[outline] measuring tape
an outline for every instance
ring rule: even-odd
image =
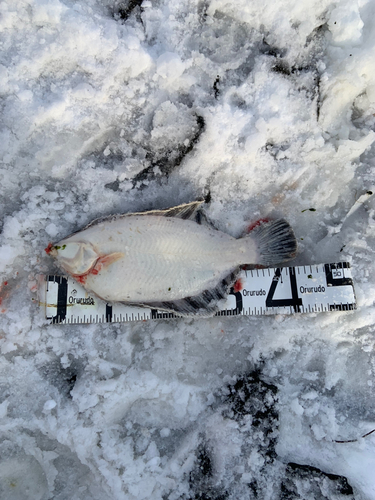
[[[350,264],[346,262],[341,263],[279,268],[260,269],[241,272],[240,277],[242,284],[242,291],[231,291],[222,307],[215,315],[220,316],[286,314],[352,310],[356,308],[356,304]],[[109,304],[88,293],[81,285],[69,277],[53,275],[39,277],[39,305],[45,309],[45,317],[53,323],[69,324],[126,322],[178,317],[177,314],[118,303]]]

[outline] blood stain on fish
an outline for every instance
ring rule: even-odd
[[[88,274],[87,273],[83,275],[73,275],[74,279],[79,283],[83,284],[83,286],[86,282]]]
[[[51,241],[45,249],[45,251],[48,255],[50,254],[53,247],[53,243],[52,245]]]
[[[234,292],[236,293],[241,291],[244,287],[243,282],[241,278],[240,278],[234,283],[233,288]]]
[[[245,232],[250,232],[254,229],[262,224],[268,223],[269,221],[270,220],[266,218],[262,218],[252,223],[247,227],[247,231]]]

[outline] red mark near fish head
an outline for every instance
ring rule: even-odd
[[[122,258],[124,254],[118,252],[116,253],[110,254],[99,257],[91,268],[86,272],[80,275],[72,275],[73,277],[78,283],[85,284],[89,275],[93,275],[95,276],[99,274],[102,269]]]
[[[75,275],[73,276],[74,278],[78,283],[85,284],[87,279],[87,272],[86,274],[80,275]]]
[[[124,254],[119,252],[115,252],[115,253],[110,254],[99,257],[92,269],[88,272],[94,275],[98,275],[101,270],[109,266],[120,259],[124,256]]]
[[[83,285],[85,285],[88,277],[88,275],[92,274],[93,275],[98,275],[103,266],[101,262],[101,258],[99,258],[95,263],[87,272],[80,275],[73,275],[74,279],[79,283]]]
[[[53,248],[53,244],[51,243],[50,242],[46,248],[45,247],[45,252],[48,254],[50,254]]]
[[[240,278],[234,283],[233,287],[234,293],[240,292],[243,288],[244,288],[242,279]]]
[[[99,273],[102,269],[104,265],[104,264],[102,261],[103,258],[99,258],[94,266],[90,272],[90,274],[94,275],[98,275]]]
[[[269,222],[269,219],[265,218],[262,218],[252,223],[248,226],[246,231],[249,232],[251,231],[262,224]]]

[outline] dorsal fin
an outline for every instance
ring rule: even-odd
[[[135,212],[123,214],[116,214],[98,218],[94,220],[82,229],[87,229],[100,223],[104,222],[108,222],[119,219],[124,217],[137,216],[141,216],[145,215],[150,216],[156,216],[173,217],[188,220],[196,220],[198,212],[201,206],[204,202],[204,200],[199,200],[162,210],[155,210],[139,212]]]
[[[204,201],[205,200],[198,200],[189,203],[183,204],[170,208],[162,210],[155,210],[143,212],[128,214],[129,215],[150,215],[170,217],[174,217],[184,219],[195,220],[197,212],[200,208]]]

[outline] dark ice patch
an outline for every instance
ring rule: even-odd
[[[190,138],[187,138],[189,141],[187,145],[181,144],[173,151],[168,151],[164,153],[165,155],[161,157],[156,157],[150,152],[149,152],[146,159],[152,163],[136,175],[132,180],[133,186],[143,190],[146,187],[148,182],[158,178],[167,177],[174,169],[180,165],[183,160],[192,150],[199,140],[200,137],[203,132],[205,123],[203,117],[199,116],[196,116],[196,127],[194,135]]]
[[[291,72],[289,67],[288,67],[287,63],[278,63],[273,66],[272,65],[271,71],[278,73],[285,76],[290,76]]]
[[[110,183],[105,184],[105,186],[104,187],[111,190],[115,192],[119,190],[120,183],[118,178],[116,180]]]
[[[56,359],[38,369],[41,374],[47,381],[58,389],[59,393],[65,397],[71,398],[71,393],[79,376],[81,375],[83,368],[81,364],[76,360],[72,360],[70,366],[66,368],[63,367],[59,359]]]
[[[115,5],[113,15],[116,20],[126,21],[133,12],[139,8],[139,12],[143,11],[141,7],[143,0],[129,0],[125,1],[120,1]]]
[[[317,468],[307,465],[302,465],[294,463],[289,463],[286,468],[285,476],[281,483],[280,500],[304,500],[307,498],[311,498],[315,500],[336,499],[342,496],[346,497],[350,500],[355,500],[353,489],[346,478],[342,476],[326,473]],[[301,492],[301,482],[303,482],[303,492]]]
[[[276,456],[275,448],[276,442],[274,435],[278,427],[278,413],[276,409],[276,405],[278,400],[276,386],[266,382],[262,379],[260,370],[256,370],[238,380],[235,384],[229,387],[229,394],[226,399],[229,405],[223,414],[237,421],[241,421],[246,415],[251,415],[252,419],[252,426],[262,431],[264,437],[264,441],[260,446],[264,455],[273,460]]]
[[[276,459],[275,445],[278,429],[278,413],[276,407],[278,400],[276,386],[263,380],[260,369],[239,377],[236,382],[223,388],[221,393],[216,394],[215,401],[211,407],[212,411],[219,412],[224,419],[224,430],[223,443],[216,439],[214,430],[211,440],[212,428],[206,430],[196,451],[196,459],[189,477],[189,483],[191,490],[190,499],[250,499],[270,497],[271,489],[275,494],[273,498],[277,499],[280,485],[279,476],[280,463]],[[220,459],[221,451],[220,447],[232,437],[235,441],[239,452],[234,454],[224,467]],[[253,452],[262,457],[263,462],[256,467],[249,467],[249,460]],[[243,474],[248,475],[248,480],[244,482]],[[236,421],[227,426],[225,422]]]
[[[219,75],[218,75],[215,80],[213,86],[214,93],[215,97],[215,99],[218,99],[220,92],[220,79]]]
[[[273,57],[278,58],[282,58],[286,56],[287,50],[287,49],[274,46],[270,45],[264,38],[262,42],[258,48],[260,53]]]
[[[211,452],[207,444],[202,440],[196,452],[196,459],[192,470],[189,476],[189,484],[192,491],[192,496],[190,496],[190,500],[224,500],[228,498],[228,493],[212,484],[212,474],[213,470]]]

